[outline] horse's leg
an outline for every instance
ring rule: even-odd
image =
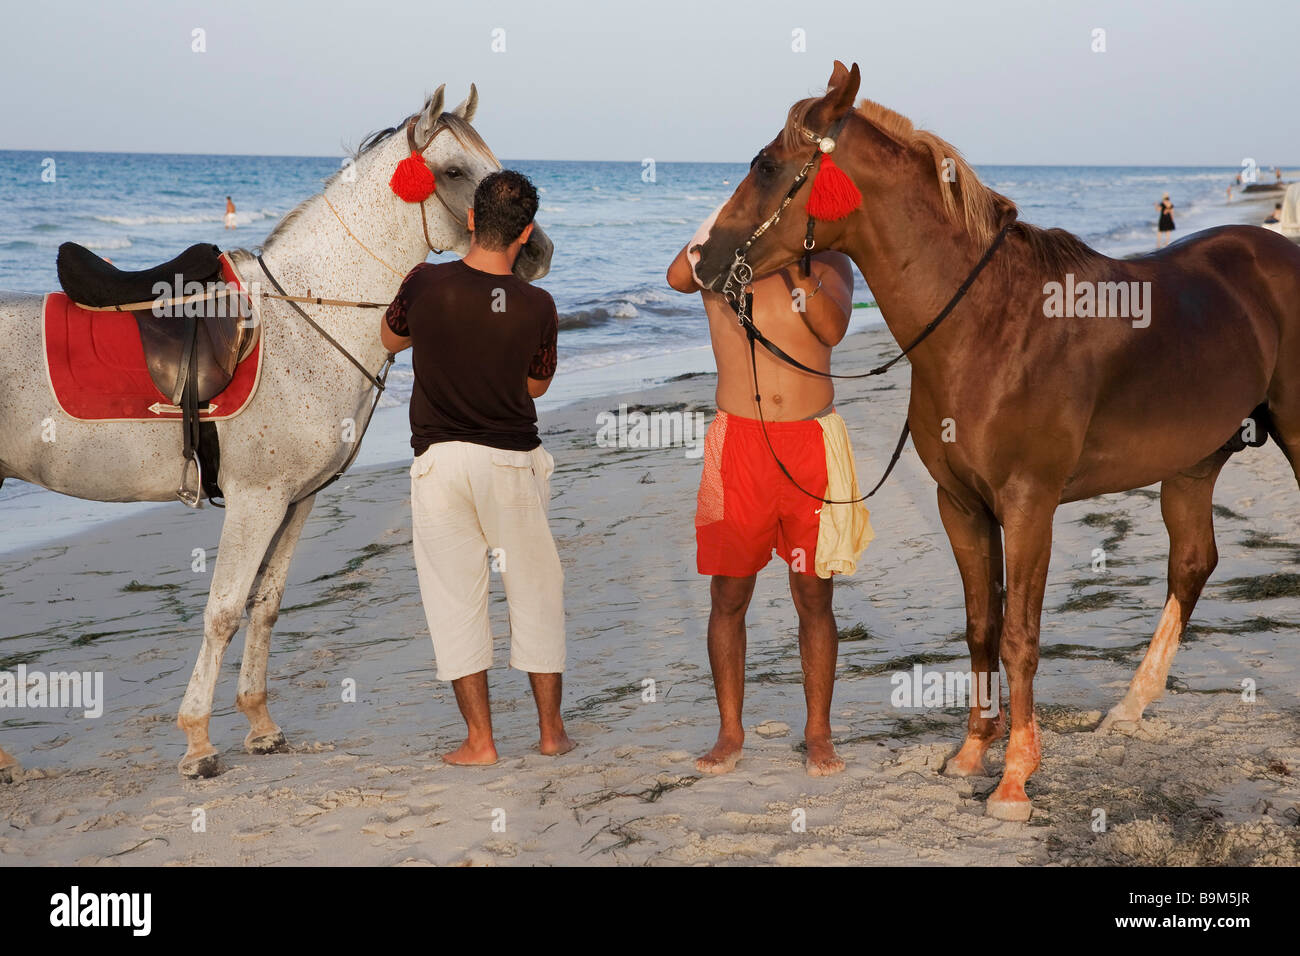
[[[987,803],[987,812],[996,818],[1013,821],[1027,821],[1033,809],[1023,786],[1040,761],[1040,741],[1034,712],[1033,681],[1038,662],[1041,613],[1052,540],[1052,520],[1058,495],[1041,491],[999,510],[1004,522],[1007,588],[1000,651],[1009,686],[1011,728],[1002,779]]]
[[[1003,560],[1000,528],[991,512],[979,499],[959,500],[944,489],[938,488],[939,511],[961,574],[966,605],[966,635],[976,687],[999,687],[989,675],[997,673],[1003,610]],[[982,705],[977,694],[971,705],[966,738],[959,752],[948,761],[943,771],[946,775],[960,777],[984,774],[984,752],[1004,732],[1005,724],[1000,700],[987,701],[997,713],[990,715],[988,707]]]
[[[19,769],[19,765],[16,759],[0,748],[0,784],[8,784],[12,782],[14,772]]]
[[[277,619],[286,583],[287,573],[303,527],[314,502],[314,495],[289,506],[288,512],[271,544],[252,589],[252,595],[248,603],[249,618],[238,684],[236,705],[249,721],[250,729],[244,744],[249,753],[264,754],[280,751],[285,745],[284,734],[271,718],[267,706],[266,677],[272,629]]]
[[[1170,538],[1168,570],[1169,585],[1167,599],[1152,640],[1123,700],[1113,707],[1097,729],[1097,733],[1107,733],[1117,722],[1139,722],[1146,706],[1163,694],[1170,665],[1197,600],[1218,559],[1213,529],[1212,501],[1215,482],[1229,454],[1219,451],[1192,471],[1166,480],[1161,487],[1161,513]]]
[[[178,717],[178,726],[187,734],[188,750],[178,766],[184,777],[208,777],[217,773],[217,751],[209,739],[209,724],[215,686],[224,654],[241,621],[243,610],[263,556],[284,520],[288,502],[282,497],[235,492],[230,497],[219,543],[219,551],[204,617],[204,639]]]

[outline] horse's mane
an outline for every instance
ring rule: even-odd
[[[1083,268],[1103,257],[1072,233],[1058,228],[1046,229],[1018,220],[1018,209],[1013,201],[985,185],[955,147],[930,131],[916,129],[909,118],[874,101],[862,98],[857,107],[858,115],[903,149],[921,154],[931,159],[944,213],[955,222],[960,222],[969,236],[980,246],[987,246],[1004,225],[1010,224],[1009,235],[1020,237],[1041,269],[1056,273]],[[809,112],[819,98],[813,97],[796,102],[790,109],[781,137],[782,147],[792,149],[808,145],[801,132]],[[945,160],[950,164],[951,173],[945,175]]]
[[[445,127],[465,149],[476,152],[500,167],[500,162],[472,124],[456,113],[444,112],[439,115],[438,125]],[[351,152],[352,161],[359,160],[396,134],[405,130],[406,126],[417,114],[411,114],[394,126],[371,133],[364,138],[356,150]],[[268,234],[263,243],[264,246],[286,231],[316,197],[312,196],[302,201],[285,215]],[[324,181],[324,187],[328,188],[344,173],[341,169]]]

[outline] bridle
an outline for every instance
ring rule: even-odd
[[[740,315],[740,304],[747,294],[744,290],[753,280],[753,271],[746,258],[754,243],[773,226],[779,223],[786,209],[807,180],[822,155],[831,153],[835,149],[836,139],[849,117],[847,113],[832,124],[824,136],[819,136],[811,130],[801,127],[799,132],[818,148],[803,166],[777,208],[764,222],[759,225],[736,251],[723,288],[722,293],[734,310]],[[815,246],[814,231],[817,220],[810,214],[804,240],[803,270],[805,277],[809,274],[811,254]]]
[[[411,118],[406,125],[406,134],[408,145],[412,153],[422,156],[442,132],[451,128],[445,123],[437,123],[433,132],[422,147],[417,147],[415,139],[415,118]],[[429,236],[427,221],[427,199],[419,203],[422,228],[427,247],[436,254],[443,254],[446,250],[435,247]],[[435,189],[432,194],[432,198],[436,198],[451,217],[468,231],[467,216],[458,214],[453,210],[444,198],[440,190]]]
[[[871,491],[857,498],[842,500],[828,499],[807,490],[798,483],[776,453],[768,434],[761,406],[761,394],[758,384],[755,345],[760,344],[777,359],[803,372],[829,379],[861,379],[883,374],[904,358],[942,323],[966,294],[1005,238],[1013,223],[1003,225],[986,250],[945,306],[899,354],[885,363],[864,373],[838,374],[813,369],[793,358],[763,335],[753,321],[752,267],[746,259],[754,243],[780,220],[786,209],[809,178],[821,158],[835,151],[838,137],[852,111],[848,111],[833,123],[822,136],[802,126],[798,132],[817,148],[812,156],[802,167],[777,208],[736,250],[721,293],[735,313],[748,338],[755,391],[755,403],[764,439],[774,460],[787,479],[802,493],[825,504],[856,504],[874,496],[884,484],[900,458],[910,432],[910,424],[906,419],[892,455],[881,477]],[[803,243],[802,270],[804,277],[810,276],[812,253],[815,247],[815,219],[810,213]]]

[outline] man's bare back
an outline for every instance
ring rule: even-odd
[[[753,320],[762,333],[789,355],[813,369],[829,372],[831,349],[845,336],[852,307],[853,278],[850,260],[841,253],[830,251],[813,255],[811,276],[804,278],[797,264],[753,281]],[[679,253],[668,271],[668,283],[680,292],[700,291],[709,320],[711,340],[718,371],[716,403],[720,410],[748,418],[758,418],[748,338],[722,294],[701,290],[691,268],[690,251],[693,241]],[[835,398],[832,381],[797,369],[775,358],[760,345],[755,352],[763,418],[769,421],[807,420],[829,410]]]

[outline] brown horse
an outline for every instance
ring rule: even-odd
[[[1279,444],[1294,469],[1300,468],[1300,250],[1279,235],[1253,226],[1213,228],[1137,260],[1118,261],[1101,255],[1067,232],[1021,223],[1014,203],[986,187],[947,143],[869,100],[854,107],[860,72],[837,61],[825,95],[795,103],[782,132],[762,150],[698,250],[697,277],[705,288],[723,292],[738,249],[778,207],[804,165],[818,156],[817,139],[836,129],[834,160],[862,194],[861,206],[837,222],[815,222],[815,247],[841,249],[859,266],[896,341],[910,343],[951,298],[1000,234],[1002,243],[947,319],[909,354],[912,376],[908,419],[917,451],[938,486],[938,507],[963,579],[972,670],[979,676],[997,672],[1000,656],[1010,690],[1011,732],[1002,780],[988,801],[988,812],[999,819],[1026,820],[1032,809],[1023,785],[1041,760],[1032,689],[1055,508],[1060,504],[1161,482],[1161,509],[1170,540],[1168,597],[1151,643],[1126,695],[1098,729],[1136,720],[1163,691],[1172,657],[1203,586],[1217,561],[1211,513],[1214,482],[1233,448],[1250,438],[1248,417]],[[749,247],[745,258],[758,276],[783,267],[800,256],[808,223],[805,181],[785,213]],[[1003,732],[1003,717],[983,717],[978,704],[971,709],[966,740],[944,771],[957,777],[982,773],[985,751]]]

